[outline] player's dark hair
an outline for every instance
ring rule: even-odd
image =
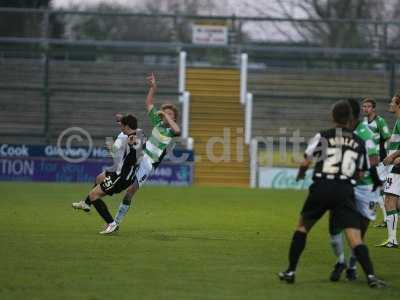
[[[332,110],[332,117],[334,122],[338,124],[345,125],[352,119],[352,109],[348,101],[341,100],[334,103]]]
[[[351,106],[353,118],[356,120],[358,120],[360,115],[360,105],[358,101],[352,98],[347,99],[347,101],[350,105]]]
[[[376,104],[375,100],[374,100],[371,98],[365,98],[365,100],[364,98],[362,102],[363,104],[366,103],[370,103],[374,109],[376,108]]]
[[[179,113],[178,109],[175,105],[170,103],[166,103],[161,106],[161,110],[169,109],[173,111],[175,116],[175,120],[174,120],[175,122],[178,118]]]
[[[121,124],[125,126],[127,126],[133,130],[136,130],[137,128],[137,118],[134,116],[130,114],[129,115],[123,116],[121,120]]]

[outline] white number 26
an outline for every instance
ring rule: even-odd
[[[356,160],[358,156],[357,152],[350,150],[346,150],[342,156],[342,148],[328,148],[326,153],[327,157],[324,161],[323,168],[323,173],[330,174],[338,174],[339,170],[338,164],[342,161],[341,167],[343,175],[349,177],[353,176],[356,169]]]

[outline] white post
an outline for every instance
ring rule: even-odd
[[[182,137],[183,139],[187,139],[189,136],[189,117],[190,97],[190,93],[186,91],[184,91],[182,99],[183,99],[182,108]]]
[[[245,116],[245,142],[248,146],[250,144],[252,136],[252,124],[253,104],[253,97],[252,93],[247,93],[246,97]]]
[[[250,187],[253,188],[257,187],[257,181],[256,183],[257,178],[258,160],[258,142],[256,139],[252,139],[250,145]]]
[[[247,91],[247,82],[248,62],[248,56],[246,53],[242,53],[241,56],[241,64],[240,83],[240,102],[243,106],[244,105],[246,101]]]
[[[185,51],[181,51],[179,55],[179,92],[182,97],[183,95],[184,91],[185,93],[186,85],[186,59],[187,55]]]
[[[184,50],[179,53],[179,88],[178,86],[179,92],[179,100],[182,104],[182,137],[187,143],[187,149],[191,150],[193,147],[193,139],[189,137],[189,119],[190,97],[190,93],[186,91],[186,62],[187,54]]]
[[[194,140],[192,137],[188,137],[187,142],[187,150],[193,150]]]

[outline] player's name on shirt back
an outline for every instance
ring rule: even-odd
[[[340,147],[345,146],[350,148],[357,149],[359,146],[358,142],[351,136],[347,137],[341,136],[337,136],[328,139],[330,147],[331,146],[336,147]]]

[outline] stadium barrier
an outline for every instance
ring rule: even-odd
[[[62,147],[51,145],[32,145],[0,144],[0,181],[34,181],[57,182],[94,182],[96,176],[106,168],[112,165],[112,160],[107,150],[102,147]],[[187,150],[173,149],[147,181],[147,185],[163,185],[188,186],[192,184],[193,180],[193,151]]]
[[[304,180],[296,181],[296,178],[298,170],[294,168],[288,168],[266,167],[258,167],[258,187],[262,188],[281,189],[307,189],[311,185],[312,181],[312,170],[307,171],[306,176]]]

